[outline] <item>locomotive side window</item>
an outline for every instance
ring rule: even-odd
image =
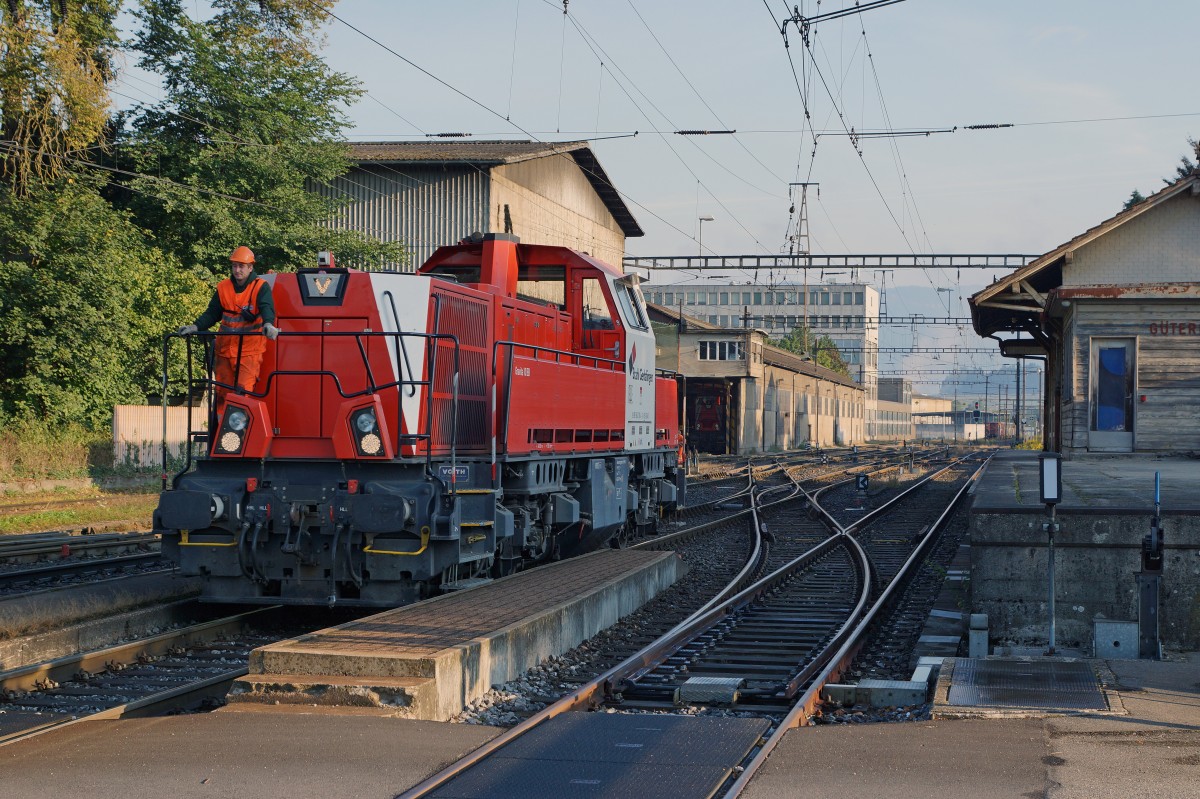
[[[517,288],[517,298],[554,305],[560,310],[564,310],[566,303],[565,268],[561,266],[521,266],[518,277]]]
[[[618,282],[616,288],[617,300],[621,307],[622,315],[631,327],[642,330],[648,330],[637,287],[624,282]]]
[[[609,306],[599,279],[592,277],[585,277],[582,282],[583,315],[582,324],[584,330],[613,330],[615,327]]]
[[[480,282],[481,269],[479,265],[457,265],[443,264],[427,272],[432,276],[438,277],[465,284],[476,284]]]

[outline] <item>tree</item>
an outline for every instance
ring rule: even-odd
[[[1200,140],[1189,137],[1187,142],[1196,161],[1192,161],[1188,154],[1181,156],[1179,165],[1174,175],[1164,178],[1163,181],[1166,186],[1171,186],[1194,175],[1200,167]],[[1145,199],[1138,189],[1134,189],[1128,200],[1124,203],[1123,210],[1128,210]]]
[[[1163,179],[1165,184],[1170,186],[1193,175],[1197,169],[1200,162],[1200,140],[1193,139],[1189,137],[1187,141],[1193,152],[1196,162],[1193,162],[1186,154],[1180,157],[1180,165],[1176,167],[1176,175]]]
[[[1123,210],[1128,210],[1134,206],[1144,201],[1145,197],[1141,194],[1139,190],[1136,189],[1132,191],[1130,196],[1123,206]]]
[[[147,244],[146,233],[101,198],[102,175],[67,174],[55,184],[40,182],[23,198],[11,193],[0,197],[0,415],[11,419],[82,423],[95,429],[108,424],[114,403],[139,403],[159,384],[161,335],[175,303],[194,304],[174,262]]]
[[[841,374],[849,376],[849,368],[841,356],[838,347],[828,335],[821,335],[813,339],[814,335],[810,328],[799,326],[791,331],[776,344],[781,348],[800,355],[809,356],[819,365]],[[812,340],[812,347],[808,345]]]
[[[106,144],[104,136],[109,104],[107,85],[113,76],[112,59],[120,43],[114,24],[121,0],[6,0],[0,7],[0,185],[22,197],[33,189],[37,182],[57,180],[80,151]]]
[[[117,152],[132,171],[144,174],[128,182],[129,193],[121,198],[144,227],[156,231],[156,243],[185,265],[213,278],[224,276],[230,250],[245,243],[255,251],[260,267],[282,269],[311,265],[318,250],[333,249],[343,264],[360,264],[403,259],[402,247],[353,231],[336,230],[327,225],[340,205],[309,191],[314,184],[326,184],[351,167],[341,133],[346,125],[344,107],[361,93],[352,77],[331,70],[319,59],[317,31],[329,2],[313,3],[306,0],[213,0],[214,16],[198,21],[188,17],[180,0],[144,0],[137,14],[142,26],[132,45],[141,55],[139,66],[162,76],[167,96],[162,102],[135,110]]]

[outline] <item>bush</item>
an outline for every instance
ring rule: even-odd
[[[48,479],[88,477],[92,467],[92,454],[94,450],[107,451],[111,462],[111,445],[109,436],[75,424],[54,425],[45,422],[35,421],[5,425],[0,435],[0,473],[16,479]]]

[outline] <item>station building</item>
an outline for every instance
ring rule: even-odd
[[[515,234],[525,243],[564,246],[581,251],[621,269],[626,238],[645,235],[586,142],[476,141],[442,141],[356,142],[348,145],[354,165],[350,172],[312,190],[324,196],[348,202],[330,225],[369,232],[385,241],[401,241],[411,249],[409,262],[382,266],[412,270],[424,263],[437,247],[458,242],[473,232]]]
[[[1192,455],[1200,451],[1200,423],[1193,408],[1200,384],[1200,173],[1195,173],[1091,228],[977,293],[970,300],[973,325],[979,335],[998,338],[1004,356],[1045,360],[1043,393],[1044,449],[1062,453],[1062,498],[1055,507],[1057,529],[1050,547],[1037,454],[1018,450],[998,453],[978,482],[971,510],[971,611],[987,614],[994,639],[1044,641],[1050,612],[1054,614],[1060,644],[1115,657],[1156,657],[1160,646],[1200,646],[1200,506],[1195,489],[1197,469]],[[1051,584],[1056,603],[1047,600]],[[1161,479],[1161,508],[1156,493]]]
[[[738,327],[723,327],[686,316],[681,320],[676,310],[651,303],[649,307],[657,343],[657,367],[683,375],[684,412],[682,418],[689,447],[711,454],[747,454],[794,449],[809,446],[844,446],[865,442],[865,392],[854,380],[771,344],[767,330]]]
[[[1099,224],[980,291],[970,299],[973,327],[982,337],[1008,335],[999,345],[1004,355],[1046,360],[1044,393],[1045,447],[1069,458],[1086,453],[1155,453],[1200,452],[1200,422],[1193,407],[1200,385],[1200,173],[1195,173]]]

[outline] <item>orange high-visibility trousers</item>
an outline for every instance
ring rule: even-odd
[[[240,361],[240,369],[236,358],[228,358],[218,355],[214,359],[214,379],[219,383],[234,385],[236,369],[236,385],[245,391],[249,392],[253,390],[257,381],[263,358],[263,353],[256,353],[250,354],[243,352]],[[222,412],[226,396],[230,390],[222,386],[216,386],[217,414]]]

